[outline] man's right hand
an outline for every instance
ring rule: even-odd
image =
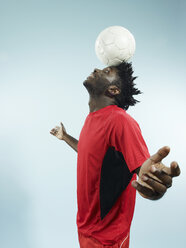
[[[77,152],[77,150],[78,140],[77,140],[73,137],[68,134],[67,133],[65,128],[63,124],[61,123],[63,122],[60,122],[60,126],[56,126],[55,128],[51,129],[50,134],[51,134],[57,137],[58,139],[63,140],[71,147]]]
[[[50,134],[51,134],[57,137],[58,139],[63,140],[64,140],[66,135],[67,135],[66,130],[63,124],[61,123],[63,122],[60,122],[60,126],[56,126],[55,128],[51,129]]]

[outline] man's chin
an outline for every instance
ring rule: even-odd
[[[87,80],[86,79],[83,83],[83,84],[90,95],[94,90],[93,89],[92,83],[91,85],[91,81]]]
[[[86,88],[90,88],[88,87],[92,84],[91,83],[90,81],[86,79],[83,83],[83,84]]]
[[[87,81],[86,79],[83,83],[83,84],[86,88],[87,82]]]

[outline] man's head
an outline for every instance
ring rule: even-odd
[[[137,78],[132,76],[133,72],[132,66],[131,63],[122,62],[120,65],[116,66],[110,66],[103,69],[104,70],[95,69],[90,75],[83,83],[86,88],[91,96],[95,98],[97,97],[106,96],[111,99],[113,100],[114,99],[115,104],[124,109],[127,110],[129,106],[133,106],[134,105],[138,102],[137,100],[133,98],[133,95],[137,95],[141,93],[138,89],[133,86],[135,86],[134,81]]]

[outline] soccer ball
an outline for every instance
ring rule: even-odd
[[[98,36],[96,40],[95,47],[95,51],[97,56],[103,64],[107,65],[108,66],[115,66],[119,65],[123,61],[128,61],[133,55],[135,51],[135,40],[133,35],[125,28],[121,26],[112,26],[103,30]]]

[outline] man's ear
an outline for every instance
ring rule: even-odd
[[[121,89],[115,85],[110,85],[107,90],[109,93],[109,94],[113,96],[118,95],[121,93]]]

